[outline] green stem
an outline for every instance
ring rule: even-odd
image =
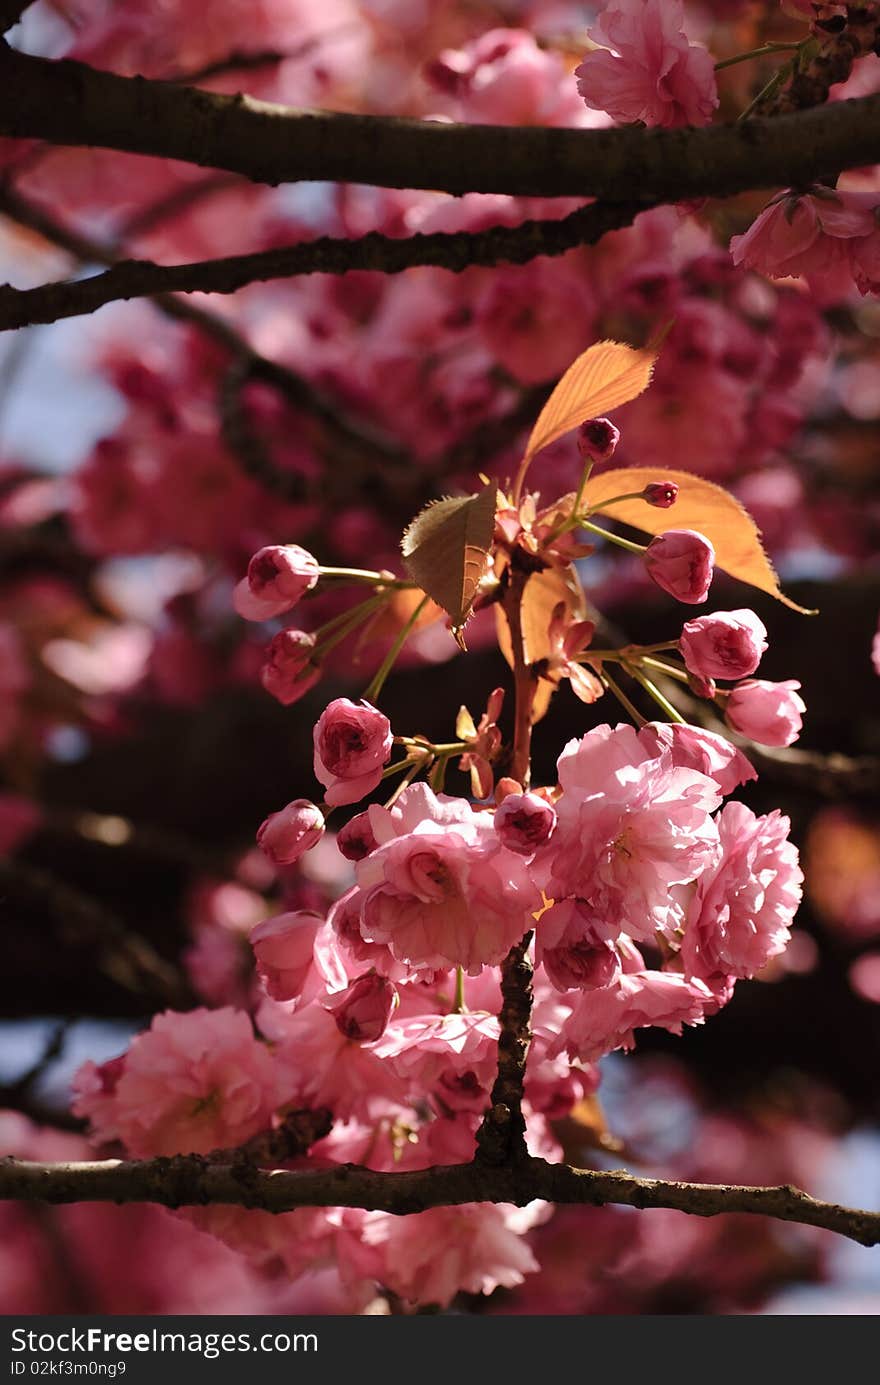
[[[380,692],[402,648],[415,626],[429,599],[426,593],[397,635],[389,650],[363,695],[364,700],[374,703]]]
[[[644,491],[639,492],[629,493],[616,496],[602,501],[599,505],[588,508],[585,512],[586,515],[591,515],[605,510],[610,505],[633,500],[645,500]]]
[[[654,659],[650,657],[642,657],[640,662],[653,668],[665,675],[673,678],[685,684],[689,683],[689,676],[686,671],[663,661]]]
[[[803,41],[795,43],[791,42],[770,42],[762,46],[720,61],[715,64],[715,71],[719,71],[745,61],[764,56],[787,51],[799,50],[803,45]]]
[[[650,679],[637,666],[626,663],[625,667],[628,673],[641,684],[657,704],[673,722],[686,725],[686,721]]]
[[[464,989],[464,972],[462,967],[458,966],[456,970],[455,992],[453,1008],[451,1013],[456,1013],[460,1014],[467,1013],[467,1007],[465,1002]]]
[[[604,529],[600,526],[593,524],[583,516],[577,516],[577,522],[579,527],[596,534],[630,552],[641,555],[645,553],[647,546],[635,543]]]
[[[338,617],[321,629],[326,630],[328,625],[334,627],[331,633],[325,638],[319,630],[315,654],[323,656],[342,641],[387,601],[387,594],[379,593],[344,614],[344,619]]]
[[[737,119],[737,124],[745,121],[765,99],[769,98],[784,82],[793,70],[793,62],[789,61],[780,68],[759,92]]]
[[[329,578],[342,579],[354,582],[366,583],[388,589],[413,589],[418,584],[405,579],[396,579],[375,571],[351,568],[323,567],[319,567],[320,579]]]
[[[388,599],[382,594],[377,594],[349,608],[328,620],[314,632],[315,639],[318,643],[338,628],[352,621],[356,614],[363,616],[369,613],[377,605],[377,596],[382,595],[382,600]]]
[[[390,809],[394,804],[403,792],[412,782],[421,769],[421,764],[416,761],[386,801],[384,805],[385,809]]]
[[[647,718],[642,715],[604,667],[600,675],[602,680],[628,713],[637,726],[641,727],[647,724]]]

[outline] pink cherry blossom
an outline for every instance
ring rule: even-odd
[[[735,680],[746,677],[755,671],[767,646],[767,630],[760,620],[749,608],[728,612],[718,612],[696,618],[683,626],[680,644],[681,653],[689,671],[702,678]]]
[[[740,785],[757,778],[757,773],[744,754],[725,737],[699,727],[667,722],[652,722],[639,730],[639,740],[654,754],[659,754],[662,746],[668,748],[674,766],[697,770],[713,779],[722,795],[729,795]]]
[[[373,970],[356,979],[344,992],[327,1007],[333,1015],[338,1029],[346,1039],[359,1043],[373,1043],[380,1039],[386,1028],[392,1012],[399,999],[393,983]]]
[[[718,832],[711,814],[721,803],[716,782],[706,774],[675,765],[670,750],[664,746],[655,756],[631,726],[602,726],[566,746],[557,764],[562,793],[557,803],[557,828],[549,845],[536,857],[547,895],[555,899],[572,897],[583,900],[612,937],[621,930],[637,938],[652,938],[657,931],[672,935],[683,919],[683,908],[675,886],[688,884],[718,858]]]
[[[297,799],[278,812],[272,814],[262,823],[257,833],[257,843],[269,859],[276,865],[288,865],[295,862],[320,841],[324,833],[324,818],[319,808],[309,800]]]
[[[601,49],[589,52],[576,70],[579,94],[590,108],[607,111],[615,120],[627,123],[638,121],[661,127],[708,124],[718,103],[713,61],[706,50],[689,42],[683,30],[684,14],[682,0],[615,0],[603,10],[589,36]]]
[[[706,600],[714,572],[715,553],[711,542],[702,534],[689,530],[670,530],[653,538],[647,548],[644,559],[648,574],[662,589],[686,604],[699,604]]]
[[[314,773],[326,789],[325,800],[331,806],[356,802],[374,789],[381,780],[383,768],[390,758],[393,742],[393,736],[388,718],[368,702],[355,703],[345,697],[331,701],[314,727]]]
[[[496,1015],[474,1010],[466,1013],[420,1014],[399,1021],[388,1061],[414,1095],[428,1093],[432,1104],[444,1116],[466,1111],[479,1113],[484,1111],[497,1068],[497,1047],[499,1024]]]
[[[875,214],[878,202],[876,193],[826,189],[816,190],[809,194],[788,193],[767,206],[746,233],[732,238],[730,248],[734,263],[744,265],[772,278],[795,276],[828,277],[836,271],[852,274],[863,293],[876,291],[880,235]]]
[[[680,1035],[683,1025],[702,1024],[707,1007],[712,1005],[712,994],[702,981],[656,970],[644,970],[621,975],[608,986],[578,993],[570,1018],[563,1024],[559,1037],[551,1047],[551,1052],[564,1050],[581,1061],[594,1061],[618,1048],[631,1049],[635,1043],[635,1029],[653,1025]]]
[[[541,915],[536,928],[536,963],[543,966],[552,984],[559,990],[586,989],[606,986],[620,973],[620,958],[608,938],[608,933],[614,931],[594,916],[590,908],[581,900],[567,899],[555,903]]]
[[[115,1093],[117,1129],[128,1150],[137,1157],[208,1152],[213,1149],[237,1146],[268,1126],[275,1103],[275,1068],[266,1047],[255,1038],[247,1015],[227,1007],[217,1010],[197,1009],[187,1013],[167,1011],[155,1017],[149,1029],[132,1040]]]
[[[806,711],[806,705],[798,693],[801,684],[795,680],[777,682],[749,679],[733,687],[726,705],[725,716],[730,726],[736,731],[761,745],[776,747],[788,746],[796,740],[802,727],[802,713]]]
[[[513,793],[506,796],[495,812],[493,821],[500,840],[505,847],[521,855],[530,855],[550,839],[556,823],[556,814],[552,805],[535,793],[518,794]]]
[[[379,1279],[406,1301],[447,1306],[458,1291],[487,1294],[499,1287],[511,1287],[521,1283],[525,1275],[540,1268],[521,1232],[536,1219],[525,1209],[521,1211],[500,1205],[473,1204],[454,1208],[436,1208],[402,1218],[379,1212],[369,1215],[363,1230],[363,1242],[381,1253]]]
[[[385,1056],[393,1047],[394,1025],[388,1027],[378,1045],[347,1038],[337,1025],[334,1014],[316,1001],[297,1010],[286,1022],[284,1035],[275,1050],[279,1096],[283,1105],[328,1107],[339,1121],[374,1119],[387,1110],[389,1102],[403,1102],[406,1088]],[[382,1056],[376,1049],[382,1045]]]
[[[470,820],[444,824],[422,821],[410,832],[386,842],[357,865],[358,884],[364,892],[360,932],[370,941],[386,943],[397,959],[425,968],[460,966],[473,975],[484,965],[499,963],[531,925],[532,916],[541,906],[540,893],[532,881],[523,858],[503,847],[488,815],[472,815]]]
[[[739,977],[753,976],[772,958],[783,952],[790,935],[789,930],[801,897],[802,875],[795,846],[788,840],[789,821],[777,811],[759,818],[740,802],[727,803],[718,820],[722,855],[717,865],[707,870],[699,880],[685,930],[681,953],[687,974],[707,979],[717,974]]]
[[[304,1003],[323,991],[339,991],[348,984],[348,974],[339,957],[333,931],[318,914],[305,910],[281,914],[267,919],[257,925],[250,934],[250,941],[255,953],[258,973],[270,997],[278,1002],[301,998]]]
[[[125,1067],[126,1054],[97,1065],[89,1060],[78,1068],[71,1081],[73,1097],[71,1108],[74,1114],[88,1121],[92,1137],[99,1144],[111,1143],[119,1138],[116,1090]]]

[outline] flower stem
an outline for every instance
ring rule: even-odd
[[[649,657],[642,657],[640,662],[658,671],[683,683],[689,683],[689,676],[686,670],[677,667],[664,661],[659,660]]]
[[[610,505],[633,500],[645,500],[644,491],[628,493],[612,497],[602,501],[599,505],[590,507],[584,512],[587,516],[603,511]]]
[[[679,724],[685,724],[685,719],[656,686],[637,666],[626,663],[625,668],[630,675],[639,682],[672,721]]]
[[[456,970],[455,993],[452,1013],[462,1014],[467,1012],[464,993],[464,972],[462,966],[457,966]]]
[[[748,60],[777,53],[798,50],[803,46],[803,41],[798,42],[770,42],[759,47],[720,61],[714,65],[716,72]]]
[[[789,61],[781,67],[758,93],[737,119],[737,123],[742,123],[759,107],[762,102],[773,94],[784,82],[793,70],[793,61]]]
[[[363,695],[364,700],[374,703],[380,692],[402,648],[415,626],[429,599],[426,593],[397,635],[389,650]]]
[[[642,555],[648,546],[635,543],[592,523],[583,516],[577,516],[577,522],[579,527],[596,534],[630,552]]]
[[[601,679],[625,709],[637,726],[641,727],[647,724],[647,718],[642,715],[604,667],[601,671]]]
[[[316,654],[323,656],[343,640],[388,600],[387,593],[378,593],[355,607],[330,621],[316,632]]]
[[[406,579],[396,579],[389,575],[370,570],[349,568],[325,567],[321,566],[319,570],[321,579],[329,578],[342,579],[353,582],[364,583],[388,589],[414,589],[418,584]]]

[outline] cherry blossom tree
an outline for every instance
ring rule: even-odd
[[[64,476],[9,455],[0,496],[0,830],[18,1014],[127,1015],[126,1039],[77,1066],[68,1108],[35,1095],[64,1042],[63,1025],[34,1065],[0,1091],[0,1227],[36,1287],[45,1250],[27,1215],[42,1203],[65,1205],[52,1225],[89,1268],[93,1298],[22,1289],[22,1311],[157,1305],[150,1264],[209,1260],[216,1289],[184,1298],[191,1311],[408,1311],[488,1295],[489,1311],[651,1312],[665,1273],[693,1303],[698,1265],[719,1309],[754,1302],[789,1277],[818,1277],[833,1232],[868,1247],[880,1242],[880,1213],[811,1194],[834,1140],[821,1081],[777,1119],[713,1107],[687,1063],[755,994],[821,969],[801,898],[844,952],[849,1004],[878,1002],[880,834],[869,813],[880,770],[867,712],[841,727],[837,687],[868,680],[877,608],[825,624],[814,608],[835,592],[799,571],[859,580],[879,525],[873,470],[880,276],[880,6],[624,0],[594,6],[519,2],[506,12],[444,0],[269,0],[150,4],[0,4],[0,217],[15,284],[0,286],[0,327],[26,354],[35,329],[77,318],[77,352],[114,392],[118,415]],[[136,1224],[152,1248],[127,1300],[96,1244]],[[668,1155],[636,1114],[655,1105],[688,1109],[689,1138]],[[829,671],[830,744],[811,734],[807,651]],[[594,1273],[603,1258],[621,1268],[614,1298]],[[634,1086],[607,1115],[608,1073]],[[554,1282],[554,1267],[578,1265],[579,1291]]]

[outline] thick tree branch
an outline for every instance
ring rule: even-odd
[[[641,208],[640,204],[593,203],[561,219],[527,221],[515,227],[495,226],[480,232],[418,234],[401,240],[374,232],[356,239],[326,237],[287,247],[193,263],[163,266],[147,261],[121,261],[100,275],[74,282],[56,282],[25,290],[0,285],[0,332],[93,312],[109,302],[183,292],[230,294],[250,283],[317,273],[340,275],[353,270],[373,270],[392,275],[415,266],[433,265],[458,273],[473,265],[521,264],[539,256],[558,256],[578,245],[595,243],[606,232],[629,224]]]
[[[637,193],[639,199],[674,201],[805,182],[880,161],[880,94],[780,116],[700,129],[629,129],[594,130],[470,125],[351,114],[292,110],[240,94],[230,96],[164,82],[118,76],[71,61],[50,62],[4,47],[0,53],[0,134],[70,146],[86,145],[163,157],[233,172],[266,184],[307,180],[354,182],[389,187],[536,196],[594,196],[619,202]]]
[[[179,1156],[140,1162],[111,1161],[49,1164],[0,1158],[0,1200],[39,1201],[56,1204],[79,1202],[153,1202],[175,1208],[190,1205],[227,1204],[281,1213],[300,1207],[347,1206],[407,1215],[435,1207],[480,1202],[525,1204],[537,1198],[558,1204],[625,1205],[642,1209],[665,1208],[705,1217],[734,1213],[755,1214],[833,1231],[868,1247],[880,1243],[880,1212],[858,1210],[818,1200],[791,1186],[759,1187],[691,1183],[643,1178],[620,1171],[591,1171],[531,1158],[514,1166],[492,1167],[475,1163],[402,1172],[379,1172],[352,1165],[304,1171],[261,1170],[249,1165],[219,1165],[202,1156]]]

